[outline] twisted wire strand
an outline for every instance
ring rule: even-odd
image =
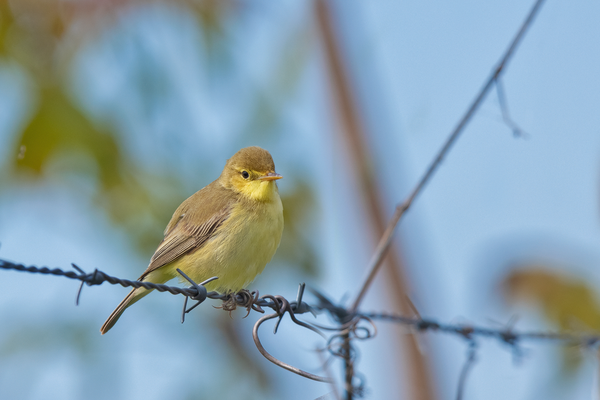
[[[71,265],[78,271],[66,271],[59,268],[54,268],[31,266],[0,259],[0,269],[11,270],[48,275],[61,276],[71,279],[78,280],[90,286],[99,285],[105,282],[115,285],[120,285],[124,287],[128,287],[154,289],[160,292],[166,292],[176,295],[182,294],[193,299],[199,295],[199,290],[193,287],[184,288],[142,281],[123,279],[109,275],[97,269],[90,273],[83,272],[76,264]],[[245,305],[248,301],[244,294],[223,294],[215,292],[209,292],[206,297],[217,300],[224,300],[232,299],[239,305]],[[263,313],[262,307],[272,308],[276,306],[271,299],[256,298],[252,303],[252,308],[259,312]]]
[[[318,303],[310,305],[301,300],[288,302],[281,296],[266,295],[258,298],[258,292],[252,292],[251,301],[245,294],[222,294],[215,292],[208,293],[208,298],[225,301],[232,298],[240,305],[247,307],[250,301],[251,308],[258,312],[264,313],[263,307],[272,308],[280,318],[288,309],[282,310],[281,300],[285,300],[295,315],[310,312],[314,314],[325,311],[341,325],[334,327],[328,327],[316,324],[311,324],[315,329],[328,330],[342,332],[356,325],[356,318],[385,321],[397,323],[412,327],[418,331],[436,331],[460,335],[468,339],[474,336],[493,337],[509,344],[514,344],[521,340],[541,340],[558,341],[587,346],[592,346],[600,343],[600,335],[584,334],[576,334],[561,332],[516,332],[511,327],[507,329],[501,329],[463,324],[444,324],[431,319],[415,318],[384,312],[351,312],[327,299],[323,294],[311,289],[312,293],[317,297]],[[105,283],[116,284],[126,287],[143,287],[173,294],[181,294],[192,298],[198,295],[198,290],[194,288],[184,288],[162,284],[124,279],[109,275],[97,269],[92,273],[87,273],[45,267],[27,266],[23,264],[0,259],[0,269],[66,277],[83,282],[90,286]],[[302,322],[293,317],[293,322]]]
[[[315,290],[311,290],[317,300],[316,304],[308,304],[302,300],[305,284],[301,284],[296,301],[289,301],[282,296],[276,295],[259,296],[258,291],[231,294],[207,293],[208,298],[232,303],[250,310],[264,313],[264,308],[271,308],[274,313],[263,316],[256,323],[253,329],[253,338],[258,349],[263,356],[280,367],[309,379],[321,382],[330,382],[329,378],[314,375],[276,359],[262,345],[258,334],[260,326],[266,321],[277,318],[274,333],[285,315],[289,315],[292,323],[324,336],[321,330],[333,333],[327,340],[324,349],[334,356],[348,359],[354,375],[353,365],[356,359],[356,349],[351,345],[354,340],[365,340],[375,337],[377,330],[374,321],[384,321],[401,324],[411,328],[418,333],[428,331],[459,335],[472,344],[476,337],[494,338],[508,345],[518,353],[520,342],[526,340],[539,340],[557,342],[589,348],[600,344],[600,335],[568,333],[566,332],[514,331],[512,324],[504,328],[493,328],[464,324],[446,324],[429,319],[410,317],[384,312],[366,312],[352,311],[334,302]],[[86,273],[73,264],[76,271],[65,271],[59,268],[29,266],[0,259],[0,269],[66,277],[70,279],[78,280],[90,286],[99,285],[106,282],[127,287],[143,287],[173,294],[181,294],[194,300],[199,295],[198,283],[193,282],[192,288],[185,288],[117,278],[96,269],[93,273]],[[296,318],[297,314],[309,313],[316,315],[325,312],[336,322],[337,326],[327,326],[303,321]],[[361,379],[349,389],[359,392],[364,388]],[[469,363],[473,363],[475,349],[471,349],[469,355]],[[366,322],[367,326],[359,324]]]
[[[260,353],[268,360],[280,367],[296,374],[315,381],[328,383],[332,382],[330,378],[317,375],[307,372],[284,362],[274,357],[265,349],[260,340],[259,333],[259,329],[262,324],[270,319],[279,318],[279,320],[275,326],[274,333],[276,333],[278,325],[285,313],[288,313],[293,322],[298,325],[322,335],[318,329],[305,322],[295,319],[293,308],[287,300],[281,296],[272,296],[277,304],[278,302],[275,313],[263,316],[255,323],[252,334],[255,344]]]
[[[465,324],[447,324],[441,323],[428,319],[412,318],[384,312],[378,313],[362,313],[361,315],[372,319],[398,323],[413,327],[419,332],[428,331],[435,331],[454,334],[461,336],[468,340],[472,340],[475,336],[494,338],[499,340],[507,344],[516,346],[520,340],[540,340],[562,342],[573,345],[580,345],[586,347],[590,347],[600,343],[600,335],[571,333],[563,332],[550,332],[528,331],[520,332],[516,331],[511,327],[503,329],[491,328]]]

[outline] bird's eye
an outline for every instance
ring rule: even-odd
[[[243,170],[241,173],[243,178],[246,179],[250,178],[249,177],[249,173],[247,171]]]

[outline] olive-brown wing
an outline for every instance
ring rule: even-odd
[[[141,280],[151,272],[168,264],[189,253],[199,249],[216,233],[225,220],[229,217],[235,198],[228,190],[217,187],[213,183],[190,197],[176,210],[165,232],[165,236],[152,257],[149,266],[139,279]]]

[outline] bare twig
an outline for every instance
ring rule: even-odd
[[[324,355],[326,351],[323,349],[317,349],[317,353],[321,362],[322,367],[323,365],[323,370],[327,378],[329,379],[331,388],[332,389],[330,393],[332,397],[336,400],[342,400],[337,385],[336,381],[329,368],[329,362]],[[323,396],[330,396],[327,394]],[[317,400],[319,399],[314,399]]]
[[[356,311],[370,285],[377,273],[387,251],[391,243],[394,231],[399,221],[412,204],[414,200],[428,182],[443,160],[485,98],[494,83],[499,78],[537,13],[545,0],[537,0],[514,38],[498,64],[494,69],[484,85],[466,112],[448,138],[416,186],[406,200],[401,204],[397,206],[394,214],[384,234],[379,242],[369,265],[367,277],[361,286],[360,290],[351,308],[352,311]]]
[[[344,56],[342,41],[336,28],[335,8],[330,0],[315,0],[315,16],[323,46],[324,59],[330,78],[332,99],[339,119],[342,134],[340,138],[345,144],[344,148],[350,156],[356,182],[360,187],[364,210],[371,229],[364,230],[374,243],[385,233],[388,216],[384,205],[381,188],[374,173],[371,153],[369,149],[370,128],[364,122],[359,101],[351,79],[348,67],[348,60]],[[400,335],[396,337],[399,345],[390,347],[396,354],[390,358],[407,365],[405,369],[409,375],[403,388],[408,395],[423,400],[435,400],[434,385],[427,355],[419,351],[419,345],[413,335]],[[409,291],[410,283],[406,272],[406,265],[399,245],[387,254],[385,271],[387,288],[386,295],[394,300],[392,304],[402,313],[409,312],[404,300]],[[347,359],[344,364],[347,387],[352,386],[351,380],[355,371],[348,371],[351,364]],[[355,394],[347,392],[345,398],[349,400],[358,396],[358,389]]]
[[[499,104],[501,111],[503,122],[512,130],[515,137],[521,137],[523,138],[527,136],[525,132],[517,125],[510,116],[507,103],[503,85],[502,80],[498,78],[495,81],[495,85]]]
[[[512,325],[499,329],[466,325],[445,324],[422,318],[409,300],[416,317],[412,318],[388,313],[361,313],[358,308],[378,271],[388,251],[397,225],[430,180],[482,103],[494,84],[496,88],[504,122],[512,129],[515,135],[522,136],[523,132],[510,117],[501,80],[502,74],[545,0],[537,0],[506,51],[469,107],[405,201],[397,206],[393,216],[384,231],[368,267],[368,273],[353,303],[347,308],[337,305],[317,293],[318,305],[310,306],[302,301],[304,286],[300,286],[297,301],[290,302],[281,296],[266,295],[259,298],[258,292],[247,292],[231,294],[208,293],[203,285],[217,277],[198,284],[178,270],[192,284],[191,288],[182,288],[148,282],[128,280],[114,277],[97,270],[88,274],[73,264],[76,271],[65,271],[55,268],[27,266],[0,260],[0,269],[7,269],[60,276],[82,281],[77,296],[77,305],[83,284],[90,286],[107,282],[128,287],[142,287],[186,296],[182,317],[207,298],[216,299],[226,302],[222,308],[229,312],[237,306],[263,313],[263,307],[272,308],[275,312],[260,318],[254,326],[252,335],[259,352],[266,358],[278,366],[308,379],[332,383],[333,379],[312,374],[278,360],[265,350],[260,340],[259,328],[266,321],[276,319],[274,334],[286,313],[293,323],[322,335],[319,329],[336,332],[330,335],[326,349],[335,356],[343,358],[345,369],[345,386],[346,400],[352,400],[354,395],[360,396],[363,390],[362,379],[360,386],[354,382],[361,378],[355,373],[356,350],[353,346],[353,340],[371,339],[377,332],[372,320],[383,320],[414,328],[417,332],[430,331],[459,335],[469,342],[467,357],[460,373],[456,400],[462,400],[468,376],[476,361],[477,344],[474,337],[494,338],[509,346],[517,356],[521,354],[520,343],[525,340],[554,341],[588,348],[597,346],[600,342],[600,336],[545,332],[514,332]],[[335,320],[336,327],[322,327],[299,320],[295,314],[325,312]],[[186,310],[188,297],[199,302]],[[349,104],[343,103],[348,114],[353,114]],[[364,321],[370,322],[371,328],[358,325]],[[22,147],[18,158],[24,157],[26,148]],[[339,397],[334,385],[334,396]],[[321,1],[316,4],[326,4]]]

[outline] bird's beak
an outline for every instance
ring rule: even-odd
[[[271,172],[260,177],[257,179],[264,181],[272,181],[284,178],[281,175],[274,172]]]

